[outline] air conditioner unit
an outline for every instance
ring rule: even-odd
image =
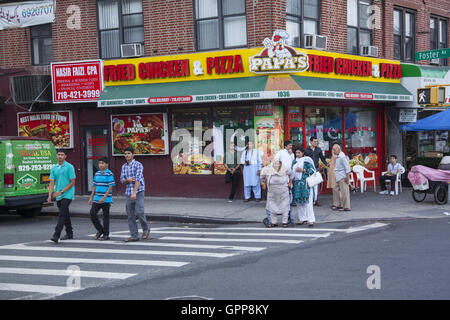
[[[121,57],[125,58],[130,57],[138,57],[143,56],[143,51],[142,44],[138,43],[133,43],[131,44],[122,44],[121,47]]]
[[[307,48],[321,50],[326,50],[327,46],[327,38],[326,36],[310,34],[305,34],[304,37],[304,43],[305,43],[304,47]]]
[[[51,102],[52,100],[51,78],[50,75],[25,75],[21,76],[14,76],[10,77],[12,92],[13,97],[16,104],[26,104],[35,102]]]
[[[431,59],[430,62],[430,64],[437,65],[441,64],[440,63],[440,59],[438,58],[434,58],[436,59]]]
[[[361,46],[360,49],[360,53],[363,57],[364,56],[378,57],[378,47],[376,46]]]

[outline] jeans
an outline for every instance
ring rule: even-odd
[[[144,210],[144,191],[139,191],[141,192],[137,192],[135,200],[130,200],[130,196],[126,196],[126,212],[127,212],[129,228],[132,239],[138,239],[138,227],[136,221],[136,215],[140,222],[143,232],[149,231],[149,227],[147,223],[146,216]]]
[[[110,207],[111,203],[93,203],[90,212],[91,220],[94,225],[94,226],[99,234],[103,234],[105,236],[109,236],[109,222],[110,224],[109,215]],[[103,227],[101,224],[98,217],[98,213],[100,209],[102,209],[103,215]]]
[[[231,175],[231,191],[229,196],[229,200],[233,200],[235,196],[235,194],[237,190],[238,185],[241,178],[241,176],[239,172],[235,172],[235,173]]]
[[[58,237],[59,238],[60,236],[64,226],[65,226],[66,232],[68,235],[73,235],[73,230],[69,213],[69,207],[72,200],[63,198],[63,199],[56,202],[59,210],[58,221],[56,226],[54,235]]]
[[[390,180],[391,181],[390,186],[391,190],[389,191],[394,191],[395,189],[395,184],[396,176],[390,176],[384,175],[386,176],[380,176],[379,179],[382,192],[386,190],[386,183],[385,185],[386,180]]]

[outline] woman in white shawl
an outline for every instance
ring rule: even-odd
[[[299,222],[296,224],[301,225],[308,222],[309,227],[314,227],[315,217],[313,209],[314,189],[309,187],[306,181],[306,178],[312,175],[316,170],[312,158],[304,155],[304,148],[300,148],[296,150],[296,162],[293,167],[294,180],[293,193],[294,201],[297,203]]]
[[[270,221],[267,222],[267,227],[273,227],[277,226],[277,214],[282,214],[282,227],[288,227],[288,222],[290,207],[290,200],[289,187],[292,183],[292,170],[282,165],[281,160],[275,160],[272,165],[264,167],[261,172],[261,180],[264,190],[267,186],[267,197],[266,208],[270,214]]]

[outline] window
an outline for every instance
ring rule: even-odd
[[[334,142],[338,142],[343,149],[342,140],[343,142],[342,129],[342,112],[341,107],[305,107],[305,119],[306,141],[308,144],[312,136],[317,137],[320,146],[325,153],[325,157],[331,157],[331,150]]]
[[[245,0],[195,0],[195,18],[196,42],[197,50],[208,50],[229,48],[242,47],[247,46],[246,10],[245,4]]]
[[[377,157],[377,133],[376,110],[375,108],[357,108],[351,107],[349,108],[344,108],[345,120],[345,149],[350,161],[350,166],[361,165],[372,170],[378,168],[379,165]]]
[[[393,23],[394,27],[394,58],[403,61],[414,61],[415,45],[415,12],[407,9],[399,8],[394,8],[394,19]]]
[[[289,38],[286,43],[292,46],[303,47],[304,45],[304,34],[319,34],[319,14],[320,0],[287,0],[286,7],[286,29],[289,34]]]
[[[105,59],[121,57],[120,45],[130,43],[139,43],[143,44],[144,40],[143,15],[142,10],[142,0],[98,0],[98,23],[100,50],[100,56]]]
[[[367,0],[347,0],[347,53],[357,55],[361,53],[361,46],[369,46],[373,44],[373,33],[371,27],[369,26],[370,16],[374,13],[370,9],[371,1]]]
[[[447,20],[443,18],[431,16],[430,21],[430,50],[440,49],[443,48],[447,48]],[[439,64],[442,65],[447,65],[447,59],[441,57]]]
[[[30,27],[31,36],[32,54],[32,65],[46,65],[50,64],[53,60],[52,34],[52,24],[47,24],[43,25],[34,26]]]

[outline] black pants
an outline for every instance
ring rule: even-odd
[[[91,221],[92,221],[98,233],[102,234],[105,236],[109,236],[109,217],[110,203],[93,203],[90,212]],[[98,217],[98,213],[100,209],[102,209],[103,215],[103,227],[101,224]]]
[[[69,207],[72,200],[68,199],[63,199],[58,201],[57,202],[57,206],[59,210],[58,220],[57,224],[55,228],[55,236],[60,237],[64,226],[65,226],[66,232],[69,235],[73,235],[73,230],[69,213]]]
[[[390,185],[391,190],[389,191],[394,191],[395,189],[394,183],[395,183],[396,176],[391,176],[383,175],[385,176],[380,176],[379,181],[380,179],[381,190],[383,191],[387,190],[386,189],[385,181],[390,180],[391,182],[391,187]]]
[[[233,200],[239,183],[240,179],[241,176],[239,172],[235,172],[235,173],[231,175],[231,191],[229,196],[229,200]]]

